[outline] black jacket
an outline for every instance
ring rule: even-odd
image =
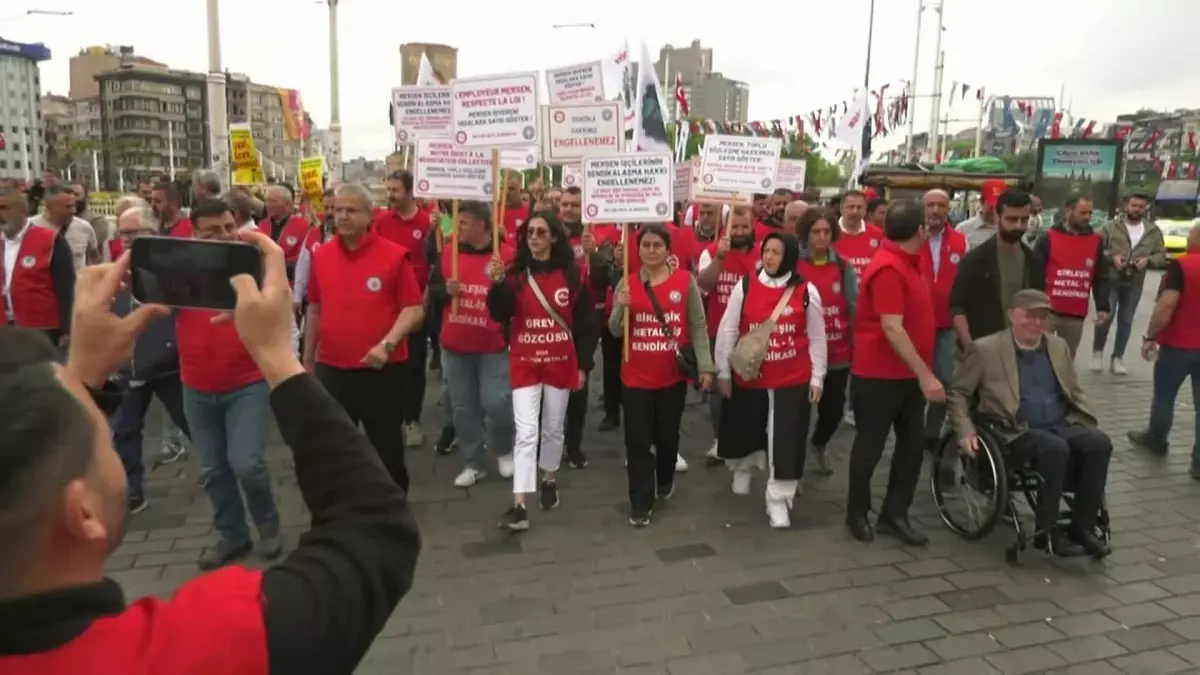
[[[1006,300],[1001,297],[998,242],[995,236],[965,254],[959,264],[958,271],[950,296],[950,311],[952,317],[962,315],[967,319],[971,339],[977,339],[1007,328]],[[1023,288],[1045,291],[1046,263],[1039,253],[1022,243],[1025,263]]]
[[[1093,259],[1091,289],[1096,311],[1108,313],[1110,309],[1110,283],[1108,268],[1111,264],[1104,255],[1104,240],[1102,236],[1097,238],[1097,252]],[[1034,244],[1034,249],[1047,264],[1050,259],[1050,242],[1049,231],[1041,234]],[[1070,236],[1084,236],[1093,234],[1094,230],[1090,227],[1084,232],[1073,232],[1069,230],[1061,223],[1056,223],[1051,229]]]
[[[120,369],[121,379],[127,381],[146,381],[161,377],[178,374],[180,369],[175,330],[175,318],[173,313],[153,320],[136,338],[132,359]],[[117,316],[126,317],[133,309],[132,296],[128,290],[120,290],[114,299],[112,310]]]

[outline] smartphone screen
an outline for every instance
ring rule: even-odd
[[[168,305],[181,308],[231,310],[236,306],[236,295],[228,280],[239,274],[250,274],[262,286],[262,259],[258,248],[246,243],[160,237],[143,237],[134,240],[131,255],[131,283],[133,296],[138,302]]]

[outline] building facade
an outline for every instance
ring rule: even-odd
[[[415,85],[418,77],[421,55],[425,54],[428,58],[436,76],[445,84],[457,78],[457,48],[447,45],[427,43],[407,43],[400,45],[399,49],[401,57],[401,85]]]
[[[46,166],[46,151],[41,106],[40,62],[51,59],[50,50],[41,44],[24,44],[0,39],[0,178],[12,178],[26,180],[40,178]]]
[[[689,117],[717,120],[744,121],[748,120],[749,98],[749,86],[744,82],[731,79],[714,70],[713,50],[702,46],[700,40],[695,40],[687,47],[663,46],[655,66],[662,87],[669,119],[678,119],[680,115],[674,93],[677,73],[689,103]]]

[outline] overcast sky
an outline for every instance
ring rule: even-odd
[[[605,58],[628,39],[635,55],[644,39],[655,57],[662,44],[687,45],[695,38],[714,49],[714,66],[727,76],[750,83],[750,119],[774,119],[807,112],[845,100],[863,80],[870,0],[760,0],[750,3],[648,2],[644,0],[483,2],[340,0],[341,92],[344,157],[381,157],[393,147],[386,111],[390,88],[400,83],[399,43],[434,42],[458,46],[460,77],[542,69]],[[1191,55],[1194,27],[1200,24],[1200,2],[1188,0],[945,0],[945,80],[986,87],[989,94],[1057,97],[1063,84],[1074,116],[1107,121],[1139,107],[1165,109],[1200,105],[1188,93],[1200,91],[1200,78]],[[68,88],[68,58],[82,47],[95,44],[133,45],[137,53],[183,69],[207,69],[206,0],[0,0],[0,37],[20,42],[45,42],[55,57],[43,66],[43,89],[64,95]],[[222,65],[265,84],[300,89],[307,109],[321,128],[329,122],[328,9],[322,0],[221,0]],[[917,0],[877,0],[870,86],[892,83],[892,92],[912,76]],[[932,89],[936,12],[925,11],[917,95],[928,95]],[[979,106],[969,101],[955,104],[950,117],[964,119],[951,129],[972,126]],[[917,131],[929,129],[929,100],[916,101]],[[20,16],[29,9],[74,12],[66,17]],[[552,29],[552,24],[593,23],[595,28]]]

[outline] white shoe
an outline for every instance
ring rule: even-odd
[[[750,492],[752,475],[749,470],[736,470],[732,472],[732,492],[737,495],[748,495]]]
[[[675,472],[680,473],[687,472],[689,468],[689,464],[682,455],[677,455],[677,459],[675,465]]]
[[[714,440],[711,446],[707,452],[706,457],[710,459],[720,459],[718,449],[718,441]]]
[[[423,431],[418,423],[413,422],[405,425],[404,429],[406,444],[409,447],[419,447],[425,445],[425,439]]]
[[[499,474],[506,479],[510,479],[513,475],[515,470],[513,458],[511,454],[498,457],[497,461]]]
[[[1090,372],[1100,374],[1103,370],[1103,352],[1094,352],[1092,355],[1089,366]]]
[[[455,478],[454,483],[454,487],[465,488],[473,486],[479,481],[487,477],[487,472],[467,467]]]
[[[790,527],[790,518],[789,505],[787,500],[776,500],[768,499],[766,502],[766,510],[768,517],[770,526],[775,529],[786,529]]]
[[[1128,376],[1128,371],[1121,358],[1116,357],[1111,360],[1110,367],[1112,374],[1120,376]]]

